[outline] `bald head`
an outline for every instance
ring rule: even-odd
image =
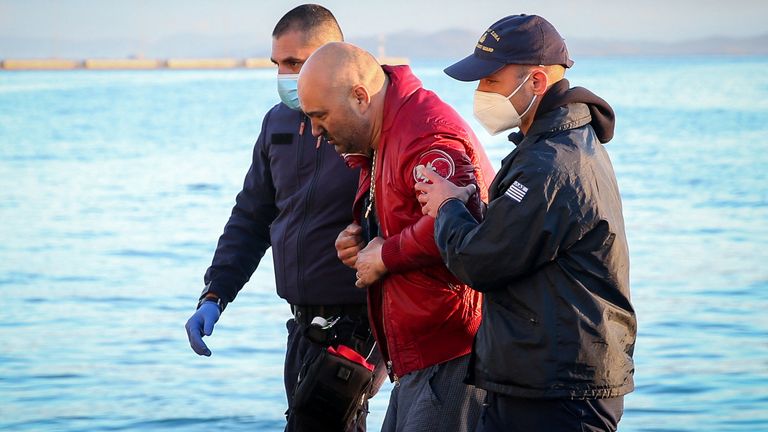
[[[387,82],[386,75],[374,57],[363,49],[348,43],[340,42],[333,42],[324,45],[315,51],[306,62],[301,70],[298,81],[298,93],[302,109],[312,120],[313,134],[326,136],[330,143],[335,145],[339,153],[365,152],[376,145],[383,109],[384,96]],[[355,137],[346,136],[349,131],[357,133]]]
[[[352,44],[341,42],[333,42],[324,45],[315,52],[306,62],[299,78],[299,87],[311,87],[320,86],[336,96],[343,96],[344,90],[351,90],[356,86],[364,86],[370,96],[381,90],[385,80],[385,74],[376,60],[370,53]]]

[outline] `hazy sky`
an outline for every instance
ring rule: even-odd
[[[677,41],[713,36],[742,37],[768,33],[768,0],[583,0],[579,1],[557,0],[519,1],[479,0],[456,1],[452,0],[395,0],[375,1],[353,0],[328,0],[319,3],[330,9],[340,22],[347,36],[361,36],[405,30],[414,30],[426,33],[449,28],[465,28],[480,33],[497,19],[515,13],[539,14],[551,21],[565,38],[596,38],[661,41]],[[0,37],[14,37],[68,40],[107,39],[133,39],[151,42],[170,35],[195,33],[206,35],[244,35],[258,41],[268,41],[275,22],[286,12],[303,1],[217,0],[0,0]]]

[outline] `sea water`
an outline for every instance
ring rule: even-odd
[[[183,325],[194,310],[204,274],[247,170],[264,113],[277,101],[275,70],[232,70],[224,71],[126,71],[0,72],[0,429],[16,431],[178,430],[281,431],[286,405],[281,377],[289,306],[275,295],[272,258],[269,253],[234,303],[227,308],[207,342],[214,354],[209,358],[196,356],[189,347]],[[636,390],[626,397],[622,431],[768,431],[768,83],[766,58],[579,59],[568,75],[572,84],[587,87],[613,104],[617,115],[616,137],[607,145],[622,192],[631,257],[631,290],[640,328],[636,348]],[[513,147],[503,135],[489,137],[472,117],[472,84],[453,81],[442,73],[445,62],[413,62],[414,73],[471,122],[496,166]],[[392,386],[388,383],[372,402],[368,430],[379,431]]]

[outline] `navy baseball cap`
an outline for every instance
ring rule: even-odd
[[[522,14],[509,16],[497,21],[480,37],[473,54],[446,68],[444,72],[453,78],[462,81],[476,81],[492,74],[508,64],[537,65],[561,65],[567,68],[571,67],[574,62],[570,60],[565,42],[551,23],[539,16]]]

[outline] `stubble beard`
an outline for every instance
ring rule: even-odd
[[[338,137],[341,140],[332,139],[335,150],[340,154],[364,154],[368,155],[372,146],[368,137],[370,128],[370,123],[365,117],[357,117],[345,126],[346,133],[342,136]]]

